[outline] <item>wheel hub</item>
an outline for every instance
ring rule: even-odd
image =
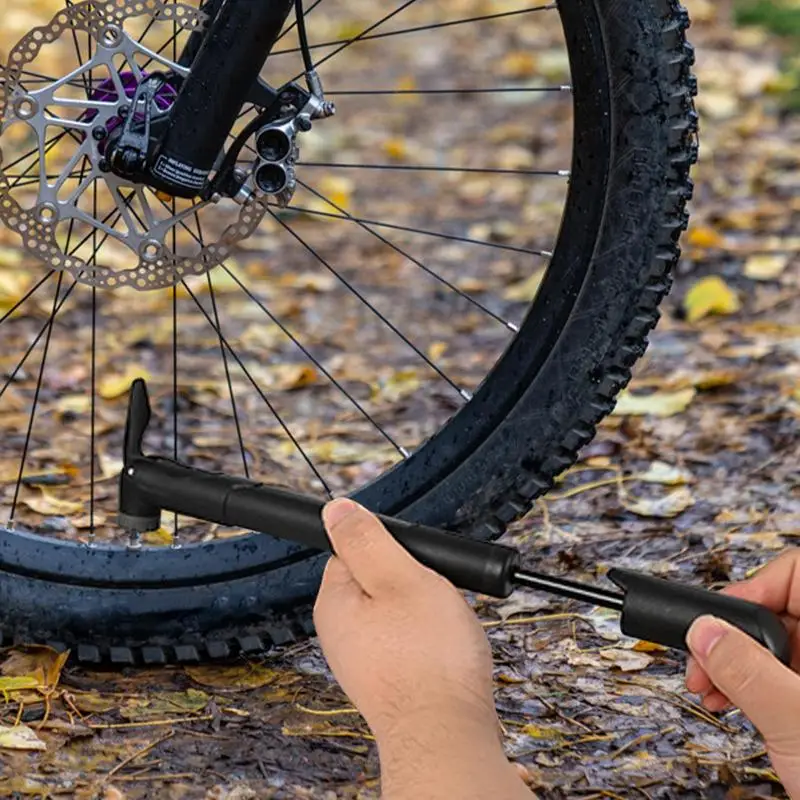
[[[267,196],[255,178],[263,159],[254,166],[249,185],[226,203],[236,215],[213,242],[198,241],[181,251],[174,248],[177,230],[183,235],[188,221],[222,198],[184,200],[179,208],[169,195],[109,164],[111,152],[125,130],[129,114],[133,114],[132,129],[144,123],[148,115],[155,126],[176,100],[179,82],[190,70],[148,48],[125,30],[127,21],[148,16],[151,22],[167,23],[186,34],[203,29],[207,21],[203,12],[190,6],[158,0],[101,2],[87,0],[64,10],[46,26],[32,31],[11,51],[7,67],[0,68],[4,80],[0,93],[0,221],[21,237],[24,248],[50,268],[68,272],[80,283],[107,288],[132,287],[143,291],[173,286],[189,275],[202,275],[225,261],[236,244],[251,236],[267,212]],[[45,46],[79,30],[91,36],[93,54],[71,73],[32,91],[27,85],[30,66]],[[20,197],[20,178],[12,173],[10,160],[4,157],[3,135],[22,125],[36,142],[33,166],[39,165],[40,176],[34,191]],[[108,260],[101,249],[88,257],[65,243],[77,223],[102,242],[111,239],[124,247],[129,257],[123,265],[119,257]],[[288,202],[279,195],[293,192],[295,144],[278,162],[269,162],[277,175],[267,187],[275,188],[279,204]],[[43,174],[53,132],[72,147],[72,156],[57,176]],[[135,103],[142,86],[157,71],[167,76],[145,108]],[[86,206],[89,191],[99,188],[109,200],[111,214],[105,220]],[[89,87],[81,99],[66,98],[65,87],[82,83]],[[94,84],[92,75],[106,75]],[[154,64],[149,70],[141,62]]]

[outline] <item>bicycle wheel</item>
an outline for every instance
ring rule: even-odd
[[[2,255],[14,263],[0,273],[0,376],[0,626],[5,642],[45,642],[72,649],[84,662],[157,663],[224,657],[267,649],[313,633],[311,610],[326,558],[263,533],[220,531],[195,520],[168,520],[156,536],[132,542],[113,527],[126,390],[135,374],[150,373],[156,416],[150,447],[162,454],[306,491],[350,495],[376,511],[495,539],[572,463],[631,376],[668,289],[691,192],[690,169],[696,159],[693,63],[686,12],[674,0],[644,0],[621,8],[598,0],[569,0],[543,5],[475,0],[444,4],[407,0],[384,14],[372,4],[318,0],[305,9],[312,52],[337,115],[298,135],[297,191],[251,203],[179,200],[111,174],[103,161],[105,144],[124,123],[138,88],[154,69],[168,76],[152,99],[153,118],[167,114],[192,64],[180,62],[189,37],[208,28],[203,8],[158,0],[67,3],[14,46],[18,13],[4,21],[0,149],[0,215],[6,230]],[[280,87],[303,71],[292,19],[262,72],[269,86]],[[257,93],[244,109],[234,137],[259,110]],[[252,170],[252,138],[238,157],[242,170]]]

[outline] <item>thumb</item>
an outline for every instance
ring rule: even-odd
[[[366,594],[372,597],[414,582],[425,568],[415,560],[405,548],[388,532],[379,519],[354,501],[347,499],[337,499],[323,509],[323,521],[336,554],[345,564],[355,580]]]
[[[800,677],[785,666],[766,649],[744,632],[717,618],[704,616],[694,622],[687,634],[687,643],[691,652],[717,689],[744,712],[772,747],[786,752],[789,745],[793,748],[800,747]]]

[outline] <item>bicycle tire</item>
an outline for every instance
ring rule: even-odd
[[[564,219],[552,266],[518,336],[468,405],[411,458],[353,496],[375,511],[454,529],[482,539],[496,539],[510,522],[522,516],[595,435],[595,425],[611,411],[658,319],[658,306],[670,289],[670,274],[680,255],[679,240],[688,223],[687,204],[692,195],[691,167],[697,159],[694,54],[686,39],[689,16],[675,0],[645,0],[622,7],[597,0],[565,0],[560,5],[572,65],[576,123],[572,178]],[[14,531],[0,530],[0,630],[3,644],[38,642],[72,650],[80,661],[92,663],[149,664],[223,658],[265,650],[313,635],[312,608],[327,556],[258,534],[181,549],[131,550],[58,542]]]

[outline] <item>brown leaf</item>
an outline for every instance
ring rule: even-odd
[[[59,653],[50,647],[42,646],[31,646],[12,650],[0,667],[0,674],[6,677],[22,677],[36,681],[38,690],[48,691],[55,689],[60,679],[61,672],[69,656],[69,651]]]

